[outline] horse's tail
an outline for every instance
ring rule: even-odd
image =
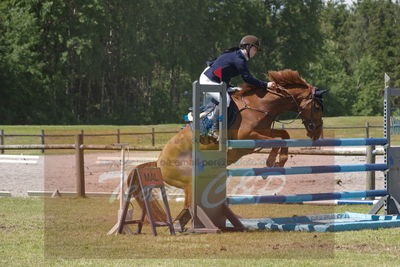
[[[130,173],[127,180],[128,187],[132,178],[135,178],[133,182],[133,189],[131,193],[134,198],[135,198],[142,210],[146,210],[145,209],[144,197],[141,190],[140,189],[139,181],[135,170],[138,168],[153,168],[157,167],[157,162],[150,162],[142,164],[141,164],[135,167]],[[161,206],[157,200],[154,193],[152,192],[151,196],[147,196],[150,198],[150,204],[152,213],[155,221],[162,222],[166,222],[167,218],[166,214]],[[149,221],[147,215],[145,220]]]

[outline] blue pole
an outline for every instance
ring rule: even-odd
[[[350,172],[377,171],[384,171],[388,169],[387,164],[356,164],[352,165],[328,165],[316,166],[294,167],[284,167],[262,168],[243,168],[227,169],[227,176],[258,176],[281,175],[287,175],[319,173],[327,173]]]
[[[228,204],[250,204],[273,203],[300,203],[306,201],[332,200],[341,199],[361,198],[383,196],[387,195],[387,190],[367,190],[365,191],[336,192],[328,193],[306,194],[280,195],[260,196],[240,196],[228,197],[227,200]]]
[[[354,138],[352,139],[321,139],[317,140],[301,139],[267,140],[228,140],[228,146],[232,148],[261,148],[284,147],[299,147],[322,146],[358,146],[381,145],[387,145],[387,138]]]

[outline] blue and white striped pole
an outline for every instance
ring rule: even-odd
[[[282,195],[253,196],[233,196],[227,198],[227,203],[234,205],[245,204],[278,203],[301,203],[307,201],[333,200],[343,199],[360,198],[384,196],[388,195],[386,190],[367,190],[365,191],[336,192],[328,193],[304,194]]]
[[[262,168],[243,168],[227,169],[227,176],[258,176],[281,175],[309,174],[326,173],[351,172],[377,171],[386,171],[388,167],[386,164],[355,164],[353,165],[329,165],[315,166],[293,167],[284,167]]]
[[[301,147],[324,146],[358,146],[381,145],[387,145],[387,138],[354,138],[352,139],[321,139],[317,140],[301,139],[267,140],[229,140],[227,145],[231,148],[261,148],[284,147]]]

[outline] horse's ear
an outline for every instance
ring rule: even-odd
[[[322,89],[316,88],[315,92],[315,96],[318,97],[322,97],[325,93],[329,92],[329,89]]]

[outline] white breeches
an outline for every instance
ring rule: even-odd
[[[217,85],[220,84],[213,81],[212,81],[203,73],[210,67],[207,67],[201,74],[199,79],[199,83],[205,85],[210,84]],[[211,92],[213,93],[207,93],[207,95],[211,97],[217,101],[220,102],[220,94],[215,92]],[[229,92],[226,92],[227,98],[227,107],[229,107],[230,103],[230,97],[228,93]]]

